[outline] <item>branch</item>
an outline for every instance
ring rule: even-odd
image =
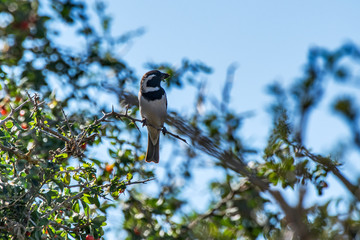
[[[190,124],[184,119],[178,115],[174,112],[170,112],[167,117],[166,122],[168,125],[173,126],[182,136],[186,136],[192,141],[192,145],[196,148],[205,153],[219,160],[224,166],[229,168],[243,176],[248,178],[251,183],[258,187],[262,191],[267,191],[269,188],[269,184],[268,180],[259,177],[254,173],[248,169],[243,159],[242,160],[239,156],[235,156],[234,154],[220,148],[218,144],[216,143],[210,138],[202,134],[202,130],[197,127]],[[138,106],[138,101],[136,97],[132,94],[128,92],[123,92],[120,98],[122,105],[131,106]]]
[[[136,181],[133,182],[129,181],[126,183],[125,182],[126,187],[127,185],[140,184],[145,184],[150,181],[157,179],[155,178],[150,178],[148,179]]]
[[[43,131],[45,133],[62,141],[68,142],[72,141],[70,139],[64,136],[58,132],[52,129],[41,122],[38,122],[37,125],[39,126],[39,130]]]
[[[17,158],[26,160],[27,161],[30,163],[37,163],[41,160],[36,160],[31,158],[30,156],[31,150],[27,153],[26,154],[21,151],[18,149],[14,147],[9,147],[5,146],[0,143],[0,149],[9,153],[10,153],[14,154]]]
[[[167,119],[167,123],[175,127],[181,134],[189,137],[192,141],[194,146],[203,152],[219,160],[224,166],[229,168],[243,176],[248,178],[250,182],[261,189],[261,191],[265,191],[269,189],[269,182],[265,179],[259,177],[254,173],[248,169],[243,159],[235,155],[231,152],[221,149],[217,143],[216,143],[210,138],[202,134],[200,129],[190,124],[175,113],[171,113]]]
[[[89,223],[81,224],[82,225],[77,225],[77,227],[74,227],[72,228],[62,224],[60,224],[54,221],[50,221],[48,224],[53,226],[57,226],[55,227],[61,228],[67,231],[70,231],[75,233],[79,233],[81,228],[82,229],[85,228],[90,225]]]
[[[233,189],[231,189],[230,193],[222,199],[211,209],[210,209],[205,213],[201,215],[191,222],[189,223],[187,227],[190,229],[192,229],[198,222],[207,218],[210,217],[225,204],[232,199],[233,199],[236,194],[240,192],[246,191],[249,187],[246,185],[246,181],[244,181],[244,182],[238,185],[237,188]]]
[[[30,98],[28,99],[19,105],[19,106],[14,109],[13,109],[10,104],[11,112],[2,120],[0,120],[0,126],[4,125],[6,121],[7,121],[12,118],[13,114],[21,109],[24,105],[30,101]]]
[[[64,205],[71,202],[72,200],[79,199],[85,194],[91,191],[92,189],[91,187],[81,186],[84,190],[69,198],[57,205],[49,212],[43,217],[46,218],[47,218],[52,214],[59,209]],[[156,178],[148,178],[150,179],[141,180],[133,182],[128,181],[125,185],[141,184],[145,184],[150,181],[154,180]],[[99,187],[102,189],[106,188],[112,185],[112,183],[107,183],[109,184],[104,184],[100,186],[93,186],[97,188]]]
[[[166,134],[168,134],[186,143],[187,144],[188,144],[186,140],[182,138],[178,135],[172,133],[168,131],[167,130],[164,126],[162,129],[162,133],[165,135]]]
[[[67,199],[59,204],[55,206],[54,207],[54,208],[43,217],[46,218],[47,218],[52,214],[59,209],[64,205],[66,205],[66,204],[71,202],[73,200],[81,198],[84,194],[90,192],[91,190],[90,188],[86,188],[81,192],[80,192],[77,194]]]
[[[301,239],[308,240],[312,239],[310,230],[307,225],[304,221],[304,216],[306,215],[305,210],[303,206],[303,202],[305,193],[305,188],[301,188],[300,190],[299,197],[299,201],[296,207],[291,207],[286,201],[280,192],[276,190],[269,190],[269,192],[272,196],[277,202],[280,206],[285,215],[285,219],[286,219],[288,225],[295,234],[295,236],[298,236],[300,240]]]
[[[68,128],[71,134],[72,137],[73,135],[73,134],[72,130],[68,121],[68,119],[62,107],[61,110],[63,115]]]
[[[163,135],[168,134],[175,138],[176,138],[186,143],[187,143],[187,141],[179,136],[173,133],[168,131],[165,127],[163,127],[159,129],[143,120],[137,119],[129,115],[128,114],[128,107],[126,107],[126,110],[124,114],[118,113],[114,111],[114,108],[112,108],[112,111],[108,113],[103,112],[103,116],[99,119],[95,119],[95,121],[84,131],[79,136],[83,137],[88,129],[97,125],[101,123],[102,122],[109,122],[108,118],[112,117],[119,118],[119,119],[126,118],[130,120],[135,126],[139,131],[141,131],[140,130],[136,123],[138,122],[143,124],[143,126],[148,126],[157,129],[158,131],[162,131]]]
[[[310,158],[311,159],[315,162],[320,164],[324,166],[334,174],[345,186],[359,201],[360,199],[360,188],[354,185],[344,176],[333,162],[327,158],[325,158],[321,156],[310,153],[307,149],[303,148],[302,148],[304,155]]]

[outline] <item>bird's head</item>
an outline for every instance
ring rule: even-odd
[[[152,70],[144,74],[141,81],[141,87],[143,92],[154,91],[159,90],[161,81],[164,80],[169,77],[169,74],[160,72],[161,71],[156,70]]]

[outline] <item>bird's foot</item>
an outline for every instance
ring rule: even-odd
[[[164,136],[167,132],[167,129],[164,127],[163,126],[161,130],[163,134]]]
[[[142,127],[146,126],[147,125],[147,121],[146,118],[143,118],[141,122],[142,123]]]

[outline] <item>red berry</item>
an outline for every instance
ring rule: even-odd
[[[87,235],[86,238],[86,240],[95,240],[93,236],[91,235]]]
[[[115,164],[106,164],[105,169],[106,172],[111,173],[113,171],[114,165]]]
[[[138,228],[136,226],[133,230],[135,235],[140,235],[141,234]]]
[[[20,29],[25,30],[27,30],[29,27],[29,22],[27,21],[22,21],[20,24]]]
[[[24,130],[28,129],[28,124],[24,122],[22,124],[21,122],[21,126]]]
[[[88,144],[84,143],[80,146],[83,150],[85,150],[87,145]]]
[[[26,111],[24,110],[20,110],[19,114],[20,116],[24,116],[26,113]]]
[[[8,112],[5,108],[1,107],[0,108],[0,114],[3,115],[7,115]]]
[[[29,237],[30,235],[31,237],[31,233],[28,231],[24,234]]]

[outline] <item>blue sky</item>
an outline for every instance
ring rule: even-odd
[[[130,49],[114,49],[118,54],[124,54],[124,58],[135,70],[139,77],[149,69],[144,69],[144,63],[151,61],[158,62],[168,62],[178,66],[183,58],[201,61],[214,69],[213,75],[205,76],[207,83],[207,93],[212,96],[220,96],[228,65],[236,62],[240,68],[236,71],[234,86],[231,94],[232,102],[230,106],[238,112],[254,111],[255,116],[244,123],[241,133],[248,145],[260,148],[265,144],[269,129],[270,119],[266,109],[272,99],[265,93],[266,86],[276,80],[287,86],[302,74],[302,67],[306,61],[308,49],[313,46],[320,46],[333,49],[350,40],[360,45],[360,1],[351,0],[345,1],[326,0],[282,1],[255,0],[197,1],[183,0],[179,1],[159,0],[148,1],[144,0],[129,1],[109,0],[107,11],[113,18],[112,27],[112,35],[120,35],[125,32],[141,28],[145,28],[145,34],[133,40]],[[350,134],[338,119],[332,116],[326,101],[310,120],[309,133],[306,143],[315,151],[326,151],[332,148],[336,143],[335,139],[344,139]],[[192,100],[188,96],[194,93],[192,89],[184,89],[168,91],[169,108],[179,111],[186,115]],[[350,176],[359,176],[360,169],[355,162],[360,156],[354,152],[351,156],[353,160],[345,164],[342,170]],[[340,185],[332,180],[326,197],[347,193]],[[205,192],[207,187],[204,183],[208,179],[200,173],[193,182],[197,183],[196,191]],[[333,96],[338,93],[338,86],[332,85],[329,95]],[[163,166],[160,162],[158,166],[160,173]],[[329,128],[334,132],[329,136]],[[211,172],[206,172],[207,176],[211,176]],[[204,209],[204,205],[197,208]]]
[[[265,108],[270,102],[270,98],[266,93],[265,89],[268,84],[276,80],[288,85],[301,76],[303,65],[306,61],[308,49],[314,46],[320,46],[334,49],[349,41],[360,44],[360,32],[358,26],[360,19],[360,1],[331,1],[326,0],[308,1],[201,1],[165,1],[161,0],[149,1],[121,1],[113,0],[108,2],[108,11],[113,18],[113,34],[118,34],[143,27],[146,31],[144,35],[134,40],[131,49],[123,56],[128,63],[135,68],[139,76],[148,69],[143,68],[145,62],[151,61],[160,62],[169,62],[178,66],[184,57],[193,60],[199,60],[214,68],[214,73],[207,77],[207,94],[219,96],[226,74],[227,67],[235,61],[239,67],[236,72],[231,107],[239,112],[252,111],[256,113],[255,117],[245,123],[242,133],[250,143],[260,146],[264,144],[264,138],[268,133],[268,126],[263,123],[270,120]],[[329,109],[324,104],[324,109],[316,114],[321,116],[315,118],[325,121],[310,121],[311,132],[308,139],[310,144],[317,150],[326,150],[332,143],[333,137],[321,138],[316,137],[328,133],[328,127],[336,125],[338,130],[334,137],[347,133],[339,120],[330,115]],[[184,99],[184,94],[188,95],[188,90],[174,90],[168,94],[169,107],[186,113],[188,104]],[[333,86],[331,93],[336,93]]]
[[[193,60],[199,60],[214,68],[214,73],[208,77],[207,90],[209,95],[220,95],[227,68],[233,61],[238,64],[232,96],[232,107],[239,112],[253,110],[257,113],[257,117],[251,121],[253,125],[243,130],[244,134],[254,141],[267,135],[267,129],[265,125],[261,124],[268,116],[264,110],[270,99],[265,93],[265,86],[275,80],[288,84],[301,75],[302,66],[306,62],[307,50],[313,46],[322,46],[333,49],[348,41],[360,42],[360,32],[357,27],[360,20],[360,2],[354,1],[254,1],[159,1],[120,1],[114,0],[109,2],[108,11],[113,18],[113,32],[117,34],[143,27],[146,31],[144,35],[134,40],[132,47],[124,57],[137,71],[139,75],[146,71],[143,67],[145,62],[151,61],[162,62],[169,62],[178,65],[184,57]],[[185,111],[187,104],[183,100],[184,91],[174,91],[169,94],[169,107]]]

